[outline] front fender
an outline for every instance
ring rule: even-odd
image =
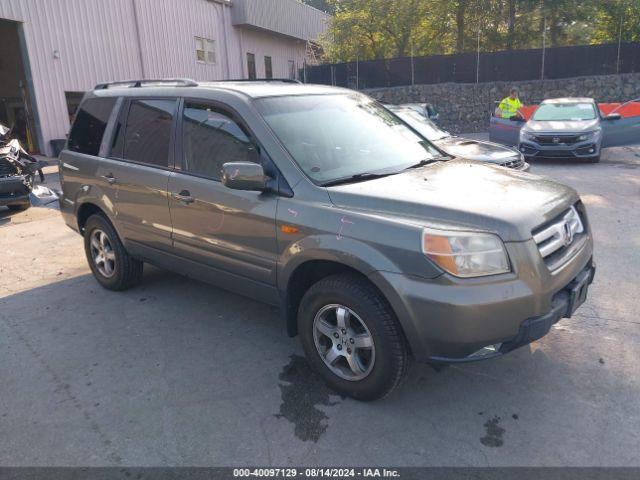
[[[320,234],[306,237],[290,244],[281,256],[278,268],[278,287],[282,292],[286,289],[292,274],[301,265],[309,261],[329,261],[341,264],[356,270],[366,276],[378,270],[384,271],[399,272],[400,268],[397,264],[384,254],[370,245],[357,239],[344,237],[338,239],[334,234]]]

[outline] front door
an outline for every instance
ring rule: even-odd
[[[519,142],[519,134],[521,129],[525,122],[521,120],[514,120],[497,117],[493,114],[490,119],[489,135],[490,141],[491,141],[511,146],[517,146]]]
[[[173,233],[174,251],[178,255],[228,274],[229,281],[242,278],[262,284],[274,286],[276,282],[276,233],[275,218],[278,199],[276,194],[233,190],[223,186],[220,180],[220,171],[224,163],[238,161],[260,163],[259,147],[252,141],[248,132],[229,112],[206,103],[185,100],[178,133],[182,147],[178,154],[181,158],[181,167],[172,174],[169,183],[169,200]]]
[[[171,250],[171,226],[167,190],[173,159],[171,144],[175,129],[174,123],[177,106],[177,99],[141,99],[126,101],[121,115],[115,128],[110,160],[102,165],[99,175],[105,181],[111,183],[115,186],[114,208],[117,222],[122,231],[126,243],[132,242],[156,249],[167,251]],[[136,245],[127,245],[132,251],[136,251]]]
[[[640,144],[640,102],[629,102],[620,106],[614,111],[625,115],[618,118],[616,116],[608,117],[604,117],[601,122],[603,134],[602,143],[602,147],[611,147]]]

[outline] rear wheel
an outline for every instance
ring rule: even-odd
[[[89,265],[95,277],[102,286],[108,289],[118,291],[127,289],[137,284],[141,280],[143,271],[143,262],[132,258],[125,249],[112,225],[103,214],[94,214],[87,220],[84,230],[84,237],[85,251]]]
[[[408,348],[400,327],[390,306],[376,288],[363,278],[353,274],[341,274],[328,277],[315,284],[304,295],[299,309],[298,326],[304,350],[312,366],[322,376],[329,386],[341,394],[361,400],[375,400],[386,396],[400,384],[406,373],[409,362]]]

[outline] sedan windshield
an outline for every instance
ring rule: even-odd
[[[392,109],[391,110],[404,121],[426,138],[431,141],[435,141],[443,138],[450,137],[449,133],[439,128],[429,119],[415,110],[409,109]]]
[[[264,98],[256,101],[257,108],[276,135],[306,175],[316,183],[323,184],[354,177],[364,179],[379,175],[397,173],[408,167],[433,159],[441,155],[432,145],[412,131],[406,125],[378,103],[360,93],[348,94],[287,96]]]
[[[533,120],[538,121],[571,121],[592,120],[596,119],[596,112],[592,103],[543,103],[538,107],[533,116]]]

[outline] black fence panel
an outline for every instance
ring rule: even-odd
[[[541,79],[555,79],[584,76],[640,72],[640,41],[620,44],[591,45],[549,48],[545,50],[537,49],[491,52],[480,53],[479,59],[476,53],[419,57],[406,57],[313,66],[306,69],[306,82],[325,84],[359,89],[400,86],[415,84],[430,84],[450,82],[467,83],[498,81],[519,81]]]

